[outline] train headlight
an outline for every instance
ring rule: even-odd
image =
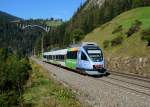
[[[93,65],[93,68],[98,69],[102,69],[103,67],[103,65],[97,64],[98,65]]]

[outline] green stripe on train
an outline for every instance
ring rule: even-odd
[[[76,69],[77,61],[77,59],[66,59],[65,62],[66,67],[73,69]]]

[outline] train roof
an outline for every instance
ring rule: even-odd
[[[67,53],[67,49],[63,49],[54,51],[46,52],[42,55],[66,55]]]
[[[67,51],[78,51],[80,47],[81,45],[81,47],[86,46],[98,46],[96,43],[92,42],[82,42],[84,43],[80,44],[80,46],[73,47],[65,49],[57,50],[48,52],[44,52],[43,55],[66,55],[67,53]]]
[[[97,43],[93,42],[84,42],[80,45],[83,46],[98,46]]]

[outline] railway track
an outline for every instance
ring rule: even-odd
[[[139,94],[145,95],[150,97],[150,90],[145,91],[142,89],[138,89],[140,90],[133,88],[120,84],[110,81],[111,80],[99,79],[102,81],[108,84],[114,85],[122,88],[125,89],[132,91]],[[143,85],[142,88],[144,88]],[[119,81],[120,81],[120,80],[119,79]],[[148,92],[147,93],[147,91],[148,91]]]
[[[130,78],[143,81],[148,82],[150,82],[150,78],[146,77],[139,76],[137,75],[124,73],[112,71],[109,72],[113,75],[115,75],[123,77]]]
[[[131,74],[127,74],[118,72],[111,72],[111,75],[105,78],[106,79],[101,78],[100,80],[104,81],[104,82],[118,86],[126,89],[131,90],[137,93],[143,94],[149,96],[150,96],[150,78],[143,77]]]
[[[150,78],[146,78],[134,75],[127,74],[115,72],[111,72],[111,74],[109,76],[105,77],[91,77],[90,75],[90,77],[95,79],[98,80],[102,81],[108,84],[114,85],[122,88],[125,89],[129,90],[133,92],[148,96],[150,96]],[[63,67],[63,66],[50,63],[48,63],[58,67],[60,67],[69,71],[77,73],[84,75],[87,75],[81,71],[77,70],[73,70],[66,67]]]
[[[142,87],[143,87],[150,90],[150,84],[149,82],[149,86],[140,84],[133,82],[131,82],[120,79],[113,77],[106,77],[108,78],[116,80],[127,83],[135,85]]]

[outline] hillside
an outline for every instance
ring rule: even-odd
[[[49,38],[52,38],[53,41],[52,42],[48,41],[46,41],[48,45],[44,48],[52,47],[53,48],[58,48],[56,47],[63,48],[68,46],[71,44],[80,42],[84,37],[86,35],[92,31],[96,28],[106,23],[122,13],[129,10],[139,7],[150,6],[150,4],[149,0],[86,0],[84,4],[80,5],[80,6],[74,14],[70,20],[62,24],[55,30],[51,32],[50,32],[49,36],[50,34]]]
[[[61,19],[57,20],[59,19],[50,18],[52,19],[36,19],[24,20],[22,19],[7,13],[3,12],[0,11],[0,48],[8,48],[14,51],[20,55],[20,56],[30,54],[32,53],[34,47],[36,49],[36,53],[41,52],[41,45],[40,47],[41,41],[41,37],[46,35],[47,34],[42,32],[44,31],[38,28],[32,28],[24,29],[24,30],[19,27],[18,27],[16,23],[11,23],[14,22],[19,21],[19,23],[26,24],[34,24],[44,26],[50,26],[55,28],[61,24],[62,23],[63,23]],[[43,44],[46,45],[48,44]],[[36,45],[37,44],[39,45]]]
[[[63,22],[59,20],[55,20],[51,21],[46,21],[47,26],[51,26],[56,27],[62,24]]]
[[[137,8],[130,11],[125,12],[115,18],[109,22],[97,28],[90,33],[86,35],[86,36],[83,41],[89,41],[96,42],[100,45],[99,46],[103,48],[106,56],[132,56],[139,57],[150,56],[150,47],[146,45],[149,44],[145,41],[144,41],[141,39],[142,35],[142,31],[146,29],[150,29],[150,7],[144,7],[142,8]],[[126,32],[128,32],[131,27],[136,20],[137,20],[141,23],[142,23],[139,29],[139,30],[134,33],[129,37],[128,38]],[[116,46],[111,46],[111,43],[108,43],[107,49],[106,47],[104,50],[104,41],[106,41],[110,42],[115,38],[119,37],[117,36],[121,36],[123,38],[123,42],[120,44]],[[120,26],[121,26],[121,30],[115,33],[113,32]]]
[[[12,15],[5,12],[0,11],[0,20],[15,21],[13,20],[22,20],[22,19]]]

